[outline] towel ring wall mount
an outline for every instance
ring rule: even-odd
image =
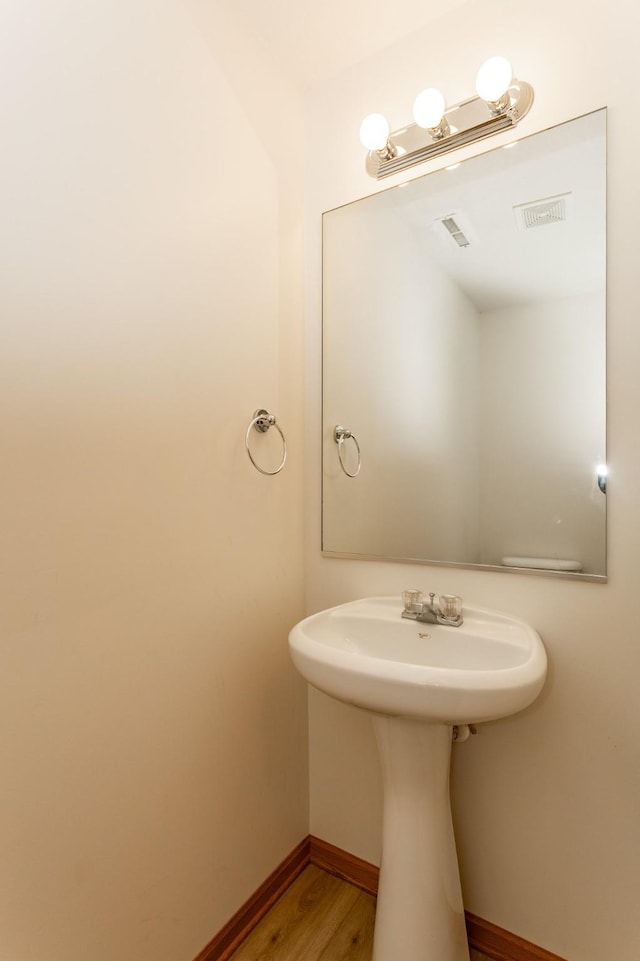
[[[348,477],[353,478],[357,477],[360,472],[361,466],[361,453],[359,444],[354,434],[347,428],[338,424],[334,429],[333,437],[335,442],[338,446],[338,454],[340,465],[343,471]],[[345,464],[343,453],[344,445],[347,440],[352,440],[355,445],[357,453],[357,466],[354,472],[350,472]]]
[[[245,446],[251,462],[258,471],[263,474],[268,476],[272,476],[279,473],[285,465],[287,456],[287,448],[286,439],[282,430],[277,422],[275,415],[271,414],[265,409],[257,409],[254,413],[253,418],[249,424],[245,437]],[[249,439],[253,428],[260,433],[266,433],[271,427],[275,427],[281,436],[283,448],[282,459],[278,467],[274,470],[267,470],[260,466],[255,460],[250,448]]]

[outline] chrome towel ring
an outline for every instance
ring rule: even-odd
[[[334,439],[338,446],[338,455],[341,467],[343,471],[348,477],[353,478],[357,477],[360,472],[361,466],[361,453],[359,444],[354,434],[347,428],[337,425],[334,430]],[[350,472],[345,465],[343,457],[343,445],[347,439],[351,439],[355,445],[357,453],[357,466],[354,472]]]
[[[287,446],[285,437],[281,428],[277,423],[275,415],[269,414],[265,409],[259,409],[254,412],[254,415],[247,429],[245,437],[245,444],[248,455],[255,468],[262,474],[272,476],[279,473],[283,468],[285,464],[287,455]],[[259,465],[254,458],[251,452],[249,444],[249,439],[252,428],[261,433],[267,432],[271,426],[276,428],[281,437],[283,446],[283,453],[280,465],[274,470],[266,470]]]

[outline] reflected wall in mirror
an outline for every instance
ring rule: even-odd
[[[592,578],[606,575],[606,498],[597,480],[605,460],[605,449],[606,111],[602,110],[326,213],[323,219],[323,551],[334,554],[469,565],[564,568],[566,560]],[[336,444],[337,425],[355,435]],[[357,472],[357,441],[361,451],[361,470]]]

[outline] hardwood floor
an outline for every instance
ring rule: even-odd
[[[371,961],[372,955],[375,900],[372,896],[310,864],[301,874],[232,956],[231,961]],[[483,955],[471,950],[471,961],[490,961]]]

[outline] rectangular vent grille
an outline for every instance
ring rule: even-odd
[[[514,206],[514,212],[521,230],[527,230],[536,227],[555,223],[566,222],[568,214],[568,205],[571,194],[569,193],[525,204]]]
[[[464,247],[469,246],[469,241],[456,221],[451,217],[447,217],[440,221],[449,233],[452,238],[459,247]]]

